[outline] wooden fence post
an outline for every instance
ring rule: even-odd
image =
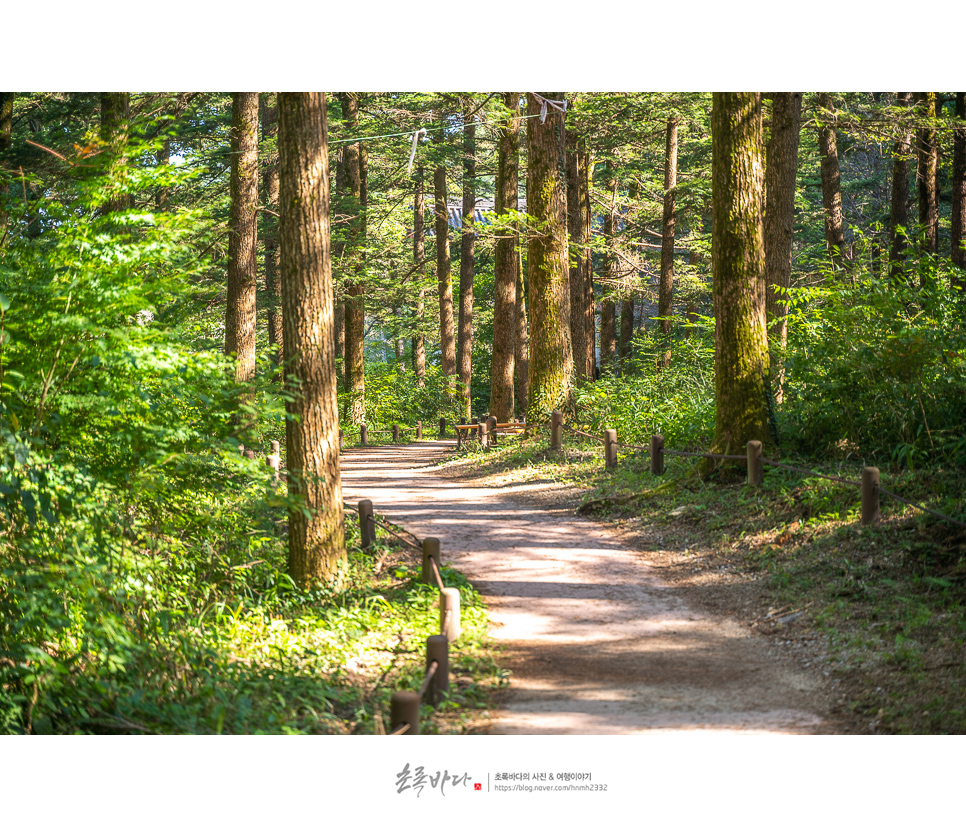
[[[446,434],[446,419],[441,416],[439,423],[439,438],[441,439],[445,438]]]
[[[366,446],[367,442],[367,429],[366,424],[360,424],[360,446]]]
[[[344,434],[342,429],[340,427],[339,432],[339,445],[340,451],[344,449]]]
[[[758,487],[763,483],[762,442],[758,440],[749,440],[746,445],[747,463],[747,481],[748,485]]]
[[[612,468],[617,466],[617,433],[615,429],[606,429],[604,435],[605,468]]]
[[[439,598],[440,616],[440,629],[450,642],[455,642],[461,634],[460,609],[460,593],[458,588],[447,588],[441,590]]]
[[[664,438],[659,433],[651,436],[650,449],[650,470],[653,475],[662,475],[664,472]]]
[[[551,414],[551,429],[550,450],[559,452],[562,448],[562,413],[555,409]]]
[[[481,447],[489,448],[489,442],[487,428],[487,424],[481,421],[477,423]]]
[[[391,696],[390,705],[390,722],[392,730],[405,723],[411,726],[401,735],[420,735],[419,722],[419,715],[420,699],[418,693],[409,691],[397,691]]]
[[[375,524],[372,501],[365,499],[358,502],[358,511],[360,527],[361,542],[361,546],[364,551],[369,551],[376,542]]]
[[[392,442],[397,445],[399,441],[399,428],[398,424],[394,423],[392,427]]]
[[[861,524],[866,525],[871,524],[880,520],[879,480],[881,475],[877,467],[863,467],[861,483],[862,483]]]
[[[416,426],[416,440],[423,440],[423,432],[422,421],[417,421]]]
[[[428,584],[435,581],[434,574],[430,563],[433,558],[439,566],[440,550],[440,543],[438,538],[428,537],[422,540],[422,568],[421,581]]]
[[[497,430],[497,418],[491,414],[486,420],[486,423],[488,432],[487,436],[488,440],[488,445],[496,446],[498,439]]]
[[[427,673],[431,663],[436,660],[437,668],[429,683],[426,695],[429,702],[437,707],[449,689],[449,667],[448,648],[449,642],[446,636],[441,634],[428,637],[426,643],[426,667]]]

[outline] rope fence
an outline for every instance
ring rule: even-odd
[[[749,486],[761,486],[764,478],[764,466],[770,466],[790,471],[810,477],[816,477],[860,489],[862,498],[861,523],[865,525],[880,520],[880,494],[885,495],[956,526],[966,529],[966,522],[957,519],[912,501],[882,487],[879,482],[880,474],[877,467],[863,467],[861,480],[855,481],[810,470],[764,457],[762,453],[762,442],[757,440],[748,441],[745,455],[693,452],[665,449],[664,438],[660,434],[652,435],[650,448],[626,442],[619,443],[614,429],[605,430],[603,438],[563,424],[563,412],[555,411],[550,414],[551,450],[562,451],[562,432],[565,430],[574,435],[604,443],[605,467],[610,468],[617,465],[617,448],[625,448],[646,453],[651,457],[651,474],[660,475],[664,473],[664,455],[681,458],[691,457],[721,460],[746,461]]]
[[[441,552],[439,538],[430,537],[420,540],[406,531],[398,532],[377,519],[370,500],[362,499],[355,508],[350,503],[343,501],[344,508],[358,513],[362,549],[368,552],[376,545],[376,528],[383,530],[399,542],[420,552],[422,557],[420,582],[435,585],[439,593],[440,633],[429,637],[426,642],[426,674],[418,691],[397,691],[390,698],[390,722],[394,729],[389,735],[419,735],[419,708],[424,698],[434,706],[438,706],[449,689],[449,644],[457,640],[461,634],[459,589],[445,586],[440,567]]]

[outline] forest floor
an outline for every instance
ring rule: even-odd
[[[377,512],[420,537],[440,538],[443,564],[451,563],[479,589],[488,607],[494,639],[501,645],[501,664],[510,670],[510,685],[496,696],[495,710],[474,731],[493,734],[625,734],[690,730],[747,733],[841,733],[870,731],[868,719],[856,720],[847,686],[832,670],[827,640],[813,628],[807,610],[776,604],[775,595],[743,562],[700,555],[705,538],[690,509],[673,510],[659,521],[589,518],[576,512],[589,488],[557,478],[545,468],[523,465],[503,454],[454,458],[452,441],[346,450],[341,463],[346,500],[371,499]]]

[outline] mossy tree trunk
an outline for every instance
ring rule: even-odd
[[[235,356],[235,380],[240,381],[252,380],[255,370],[257,249],[259,93],[255,92],[232,93],[231,161],[230,166],[230,229],[229,234],[225,331],[225,354]]]
[[[573,350],[576,382],[580,382],[592,377],[592,366],[588,368],[587,359],[588,319],[586,307],[587,303],[585,261],[589,254],[584,236],[585,227],[583,213],[585,207],[583,193],[587,187],[587,173],[584,167],[585,157],[581,152],[582,139],[576,133],[568,130],[566,138],[567,192],[567,211],[570,252],[571,336]]]
[[[514,415],[514,403],[517,271],[520,263],[517,248],[519,240],[513,225],[505,225],[499,230],[494,255],[494,311],[489,412],[502,422],[510,420]],[[518,210],[519,139],[520,135],[519,92],[503,93],[503,102],[506,112],[499,129],[498,165],[495,198],[496,214]]]
[[[527,417],[530,422],[542,422],[551,411],[568,405],[571,398],[573,363],[570,339],[568,242],[567,237],[564,128],[564,114],[551,105],[547,106],[545,119],[541,117],[541,98],[556,102],[563,99],[563,93],[528,93],[528,207],[528,213],[536,219],[537,229],[531,234],[528,249],[528,282],[530,325],[529,396]]]
[[[514,361],[514,369],[515,377],[514,392],[516,411],[516,415],[525,415],[528,409],[529,399],[529,330],[527,308],[526,303],[527,291],[524,280],[523,258],[521,251],[518,256],[515,322]]]
[[[327,130],[325,96],[321,93],[279,93],[278,100],[280,187],[280,271],[282,291],[285,359],[297,384],[287,405],[286,446],[290,495],[299,499],[309,511],[308,517],[299,506],[289,511],[289,574],[303,587],[335,578],[346,557],[339,457],[337,391],[333,331],[334,321],[330,244]]]
[[[767,149],[766,179],[765,244],[766,306],[770,345],[783,352],[787,343],[788,292],[790,285],[797,166],[801,119],[802,93],[782,92],[772,95],[772,127]],[[776,402],[781,402],[783,394],[783,364],[774,362],[774,385]]]
[[[938,251],[938,229],[939,217],[937,187],[938,153],[935,119],[937,96],[935,92],[919,92],[917,108],[920,125],[916,135],[917,171],[917,180],[919,200],[918,209],[918,216],[924,251],[934,254]]]
[[[616,250],[617,246],[615,228],[615,223],[618,182],[608,168],[608,187],[611,191],[611,201],[610,206],[604,218],[604,236],[608,250],[604,259],[604,274],[611,284],[606,288],[601,301],[600,367],[602,372],[606,370],[612,371],[616,368],[618,339],[617,332],[617,312],[613,292],[619,274],[619,266]]]
[[[715,389],[716,411],[714,448],[721,452],[740,453],[749,439],[767,442],[769,429],[766,387],[769,363],[765,307],[764,252],[762,220],[762,202],[764,181],[761,126],[761,101],[759,93],[714,93],[712,111],[713,236],[713,301],[715,320]]]

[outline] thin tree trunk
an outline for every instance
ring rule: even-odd
[[[494,255],[494,312],[489,413],[502,422],[513,419],[514,395],[514,353],[515,349],[517,276],[519,260],[517,251],[518,239],[514,225],[505,225],[499,230]],[[520,120],[519,110],[520,92],[503,93],[503,99],[506,115],[499,129],[498,165],[495,198],[495,208],[498,215],[518,209],[518,183]]]
[[[901,127],[893,149],[893,171],[891,195],[890,228],[891,243],[890,252],[890,278],[894,281],[900,280],[904,272],[905,251],[909,243],[909,176],[911,145],[911,135],[907,129]],[[911,92],[899,92],[897,96],[899,105],[908,108],[912,107],[913,99]]]
[[[582,213],[584,208],[582,189],[586,187],[586,172],[582,170],[581,139],[569,130],[566,135],[567,149],[566,163],[567,169],[567,208],[570,249],[571,339],[573,349],[576,379],[578,383],[589,378],[587,363],[587,300],[584,261],[587,254]]]
[[[246,381],[254,378],[255,366],[256,321],[258,166],[259,93],[233,93],[231,145],[230,208],[230,231],[228,253],[226,318],[225,323],[225,354],[235,356],[235,381]]]
[[[466,419],[470,419],[472,404],[471,379],[472,375],[474,274],[475,236],[475,180],[476,172],[475,149],[475,119],[471,114],[471,103],[466,101],[464,111],[463,159],[463,181],[459,304],[457,344],[457,363],[460,382],[461,414]]]
[[[413,365],[418,387],[425,387],[426,361],[423,328],[423,317],[425,302],[425,268],[423,264],[425,257],[425,213],[424,168],[420,165],[416,170],[414,193],[413,235],[414,279],[418,287],[415,314],[415,332],[413,338]]]
[[[771,134],[767,149],[766,178],[766,204],[764,233],[765,249],[766,304],[770,344],[783,352],[787,344],[788,291],[790,286],[797,162],[801,120],[802,93],[782,93],[773,94]],[[784,365],[775,361],[774,395],[777,402],[783,399]]]
[[[318,585],[335,577],[346,559],[339,454],[339,430],[333,328],[333,295],[330,246],[328,160],[325,96],[321,93],[279,93],[278,102],[280,191],[281,284],[282,288],[285,360],[298,383],[287,405],[286,447],[289,493],[298,503],[289,510],[289,575],[302,586]]]
[[[936,92],[919,92],[918,97],[918,112],[919,120],[924,123],[917,131],[917,178],[919,201],[919,212],[918,216],[924,251],[935,254],[938,250],[938,204],[936,182],[938,155],[936,131],[933,121],[936,105]]]
[[[954,265],[966,272],[966,196],[966,93],[957,92],[955,110],[957,122],[954,131],[954,148],[952,173],[951,218],[951,258]],[[966,291],[966,275],[960,273],[954,280],[954,284],[961,290]]]
[[[619,349],[621,374],[629,372],[629,361],[631,357],[634,331],[634,297],[626,297],[621,299],[620,308],[620,328]]]
[[[349,396],[348,422],[354,425],[362,424],[366,421],[365,398],[364,330],[365,317],[364,289],[358,275],[353,275],[357,270],[355,251],[362,241],[362,182],[359,143],[348,143],[343,148],[343,172],[348,212],[357,219],[349,221],[346,248],[342,258],[346,289],[344,309],[345,349],[344,389]],[[358,124],[358,96],[354,93],[339,93],[345,129],[350,138],[355,136]]]
[[[542,422],[552,410],[568,405],[572,397],[571,385],[573,370],[569,325],[569,272],[567,233],[564,128],[563,114],[548,102],[545,121],[534,118],[541,114],[541,98],[549,102],[563,100],[563,93],[528,93],[528,204],[528,214],[536,218],[539,228],[531,235],[528,252],[528,275],[531,326],[530,345],[528,422]]]
[[[583,248],[582,260],[583,272],[583,281],[585,296],[584,307],[586,319],[584,328],[586,353],[584,358],[587,378],[592,380],[596,377],[597,358],[596,299],[591,248],[592,238],[592,217],[590,197],[593,167],[591,153],[587,148],[586,141],[581,140],[579,152],[581,160],[581,185],[580,189]]]
[[[713,292],[715,323],[715,392],[716,418],[714,448],[719,451],[741,454],[748,440],[768,441],[769,426],[766,388],[769,363],[765,306],[765,258],[761,212],[763,180],[760,95],[756,93],[714,93],[712,111],[713,248]]]
[[[517,415],[525,415],[528,409],[529,401],[529,332],[527,308],[526,303],[527,293],[524,280],[523,257],[522,250],[518,255],[515,321],[514,357],[515,379],[514,391],[516,410]]]
[[[616,310],[612,286],[601,300],[601,332],[600,361],[601,371],[615,369],[617,362],[617,333]],[[619,267],[616,255],[615,215],[618,184],[614,177],[607,182],[612,194],[611,206],[604,220],[604,236],[609,250],[605,258],[604,274],[614,282]]]
[[[666,131],[666,142],[661,261],[659,285],[658,316],[662,317],[661,330],[667,339],[672,329],[670,318],[673,312],[675,223],[676,219],[675,205],[677,170],[678,140],[678,119],[673,117],[668,119]],[[671,352],[669,347],[661,358],[660,365],[667,368],[671,361]]]
[[[834,122],[835,115],[833,102],[830,93],[818,93],[818,103],[820,108],[819,145],[821,156],[821,174],[825,228],[826,245],[832,259],[840,263],[847,258],[844,235],[844,217],[842,208],[840,171]]]
[[[265,282],[268,299],[267,323],[269,344],[276,346],[276,362],[281,365],[284,359],[280,280],[278,272],[279,264],[279,256],[277,223],[271,215],[266,215],[263,221]],[[262,179],[264,205],[277,213],[279,196],[279,181],[278,162],[277,155],[265,161]],[[268,94],[263,94],[261,102],[262,139],[269,140],[277,137],[277,106],[270,104]]]
[[[439,316],[441,360],[441,369],[444,376],[453,376],[456,372],[456,352],[449,233],[449,221],[447,204],[446,171],[445,165],[438,165],[434,173],[434,209]]]

